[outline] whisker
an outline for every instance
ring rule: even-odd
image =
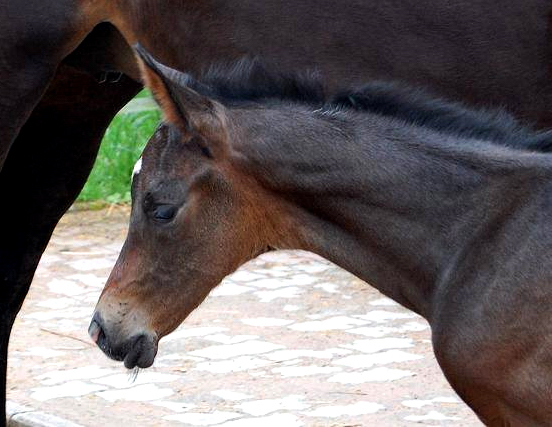
[[[139,367],[135,367],[131,370],[129,370],[129,374],[128,379],[129,383],[133,384],[136,380],[140,369]]]

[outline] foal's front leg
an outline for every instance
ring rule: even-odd
[[[26,295],[38,262],[59,219],[72,203],[84,185],[94,161],[104,130],[113,116],[140,88],[138,84],[125,77],[117,84],[99,84],[88,75],[62,65],[48,92],[22,130],[13,146],[0,174],[0,194],[2,201],[0,212],[0,415],[0,425],[4,424],[5,414],[7,348],[9,336],[15,317],[21,306]]]

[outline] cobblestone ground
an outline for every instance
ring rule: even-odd
[[[109,360],[91,344],[86,332],[92,311],[124,238],[128,212],[122,208],[109,212],[71,212],[62,220],[42,261],[28,297],[17,321],[10,346],[8,386],[8,399],[86,426],[178,426],[273,427],[316,426],[473,426],[481,424],[447,384],[432,354],[429,329],[425,321],[384,297],[368,285],[319,257],[303,252],[277,252],[263,256],[249,263],[224,281],[178,330],[162,340],[154,366],[133,377],[121,364]]]

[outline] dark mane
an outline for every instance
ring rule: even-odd
[[[231,64],[212,66],[202,74],[199,81],[189,76],[186,83],[192,88],[225,104],[238,104],[276,100],[302,103],[330,111],[336,109],[362,111],[396,118],[415,125],[428,128],[459,137],[479,139],[514,148],[546,152],[552,151],[552,131],[539,132],[523,125],[510,114],[503,110],[493,110],[471,109],[459,103],[449,101],[430,95],[423,90],[394,83],[377,81],[371,82],[357,89],[346,89],[330,96],[316,73],[291,74],[277,73],[271,70],[278,68],[266,65],[255,59],[246,58]]]
[[[331,103],[344,108],[350,108],[398,118],[419,126],[426,127],[460,137],[479,139],[514,148],[546,152],[552,151],[552,131],[544,131],[540,132],[523,125],[512,115],[501,109],[490,110],[469,108],[459,103],[446,100],[430,95],[423,90],[394,83],[377,81],[366,84],[358,91],[344,91],[332,98]]]
[[[257,59],[245,58],[227,65],[216,65],[212,66],[202,73],[200,81],[195,80],[189,76],[188,85],[198,92],[216,99],[223,103],[229,104],[259,102],[270,100],[276,100],[296,102],[319,106],[327,102],[326,89],[315,72],[299,73],[279,73],[272,71],[271,67]]]

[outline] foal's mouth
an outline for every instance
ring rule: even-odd
[[[144,333],[135,335],[120,344],[113,344],[113,339],[110,339],[102,326],[101,318],[96,314],[92,320],[88,330],[90,337],[103,352],[110,358],[117,361],[123,361],[124,365],[127,369],[132,369],[136,367],[143,368],[149,368],[153,363],[158,350],[158,341],[157,336]]]
[[[132,369],[136,367],[145,368],[152,366],[158,349],[157,340],[152,337],[143,334],[131,339],[132,344],[129,350],[123,359],[124,365],[127,369]]]

